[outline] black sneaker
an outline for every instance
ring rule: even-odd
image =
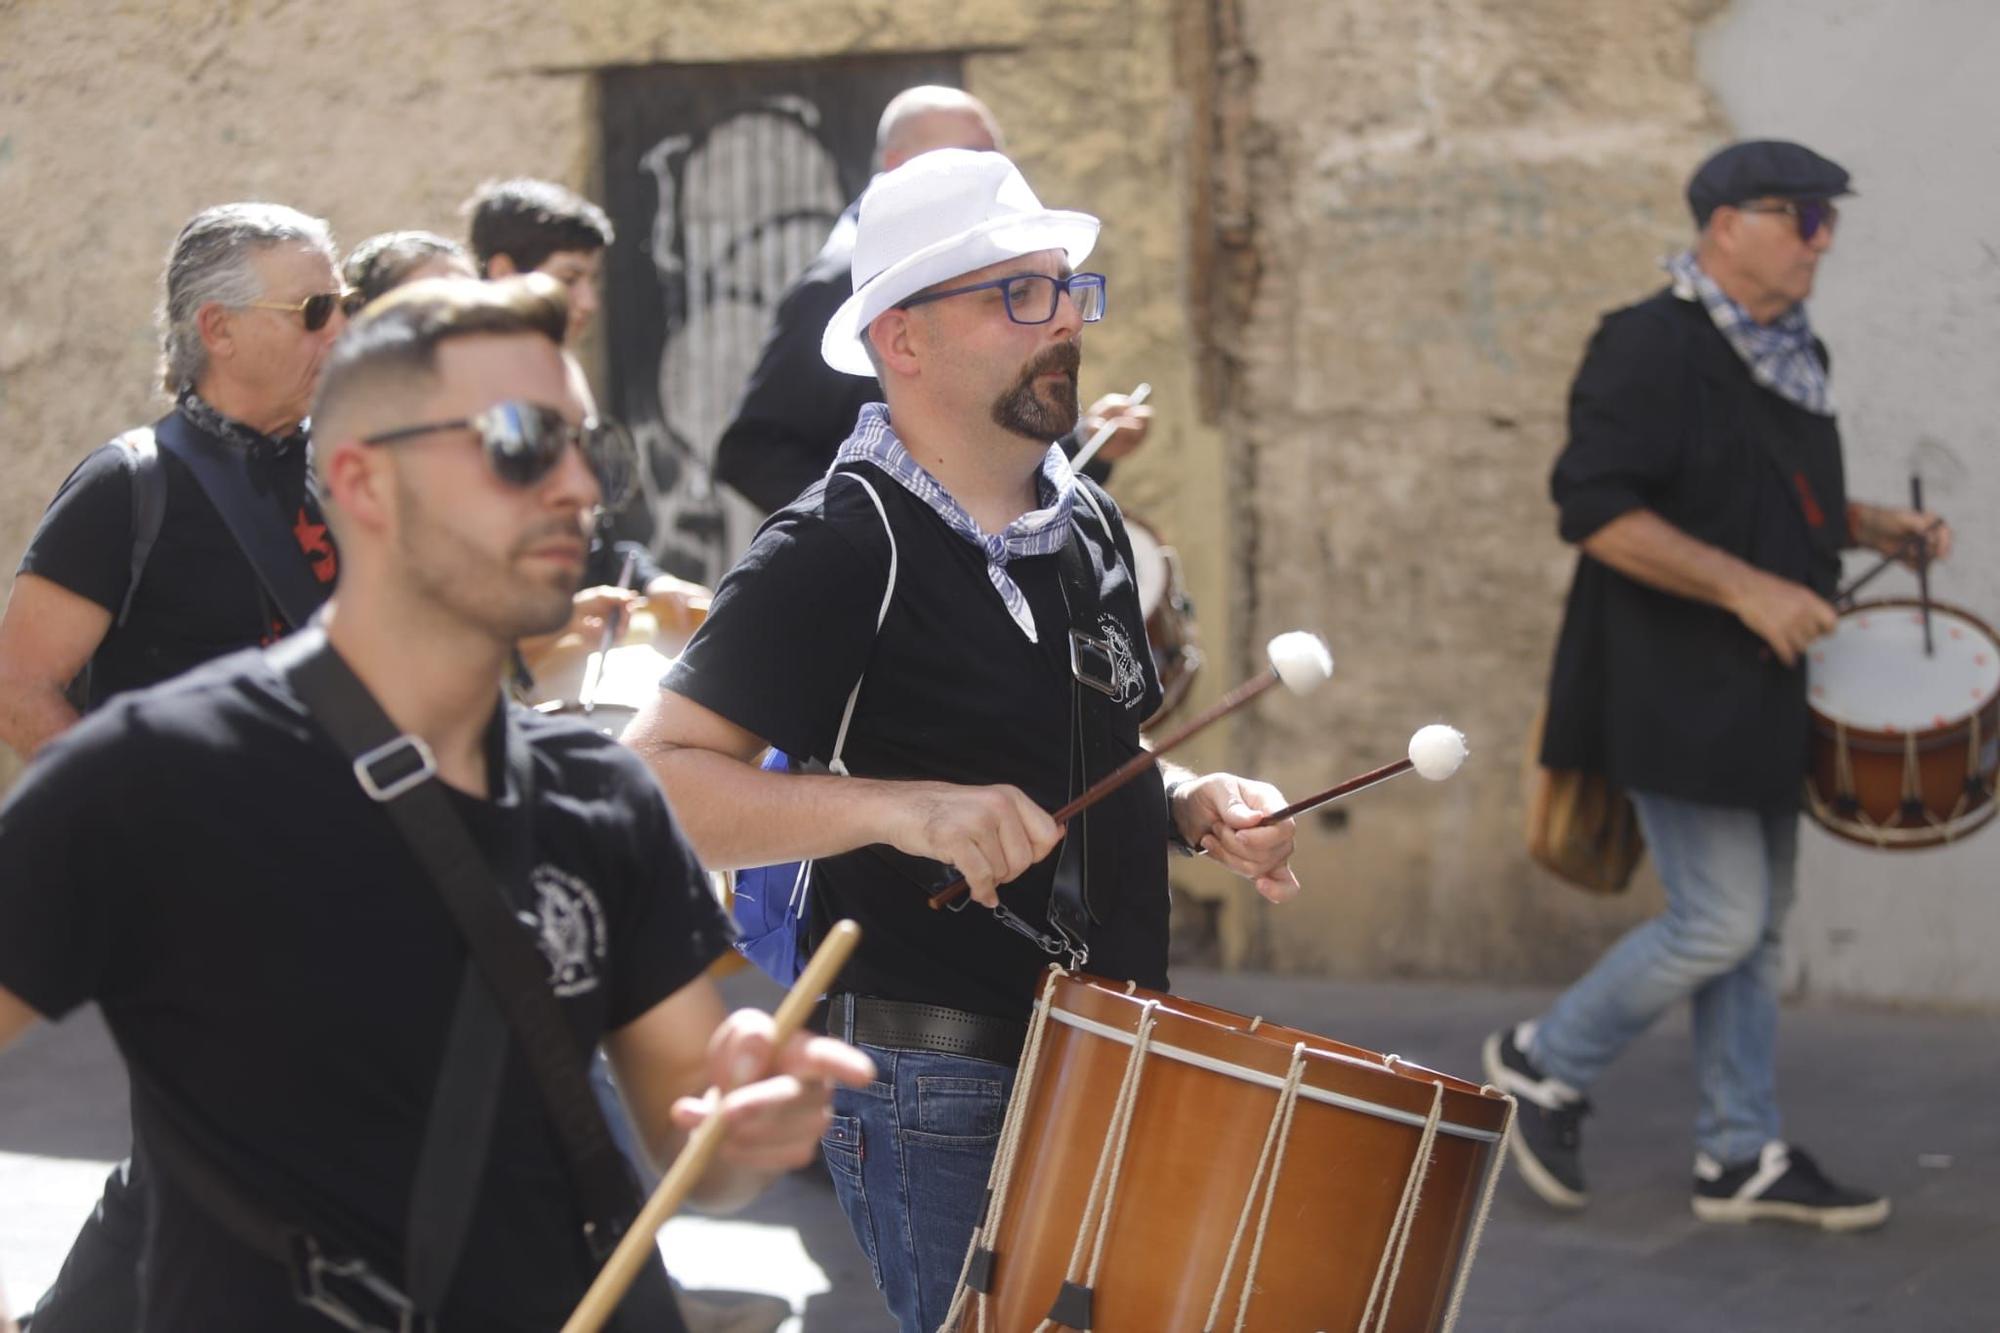
[[[1763,1219],[1787,1221],[1829,1230],[1856,1230],[1880,1226],[1889,1216],[1890,1204],[1887,1198],[1839,1186],[1827,1178],[1809,1154],[1775,1140],[1767,1143],[1757,1157],[1727,1168],[1704,1153],[1697,1156],[1692,1207],[1702,1221],[1740,1223]]]
[[[1528,1186],[1547,1203],[1563,1209],[1580,1209],[1589,1202],[1580,1162],[1580,1120],[1592,1110],[1589,1101],[1568,1085],[1545,1075],[1526,1055],[1522,1043],[1532,1028],[1526,1024],[1490,1034],[1481,1051],[1486,1079],[1494,1087],[1517,1098],[1516,1116],[1509,1142],[1514,1161]]]

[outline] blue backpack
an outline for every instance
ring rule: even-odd
[[[778,983],[789,986],[802,972],[807,953],[808,907],[812,862],[804,860],[734,871],[732,911],[738,930],[737,950]],[[878,611],[875,631],[879,634],[896,587],[898,555],[894,535],[879,495],[867,479],[853,472],[836,472],[857,482],[868,492],[888,537],[890,558],[887,584]],[[848,774],[841,755],[865,674],[865,667],[847,698],[826,770],[841,777]],[[771,749],[759,764],[766,771],[789,772],[801,769],[782,751]]]

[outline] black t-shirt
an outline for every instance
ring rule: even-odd
[[[274,639],[287,628],[221,515],[190,469],[171,450],[159,449],[166,510],[124,626],[114,624],[92,660],[89,704],[94,706],[114,694],[162,681],[218,656]],[[49,505],[20,564],[20,571],[45,578],[118,614],[129,585],[133,539],[133,472],[126,452],[114,442],[92,451],[64,482]],[[269,441],[242,450],[254,491],[271,499],[293,531],[321,586],[331,587],[336,575],[336,551],[307,483],[307,452],[301,441],[282,447]]]
[[[0,809],[0,983],[46,1016],[97,999],[126,1058],[139,1069],[134,1109],[142,1151],[150,1113],[143,1083],[161,1086],[229,1156],[211,1164],[274,1215],[292,1214],[398,1276],[412,1179],[466,952],[439,896],[386,816],[358,787],[349,765],[256,650],[226,658],[159,687],[122,696],[46,747]],[[698,975],[729,943],[730,929],[648,773],[628,750],[576,724],[515,711],[534,760],[532,903],[521,903],[581,1045],[635,1019]],[[445,1315],[444,1328],[548,1330],[562,1322],[593,1275],[567,1170],[523,1060],[509,1059],[487,1172]],[[278,1265],[234,1243],[158,1168],[143,1289],[153,1328],[321,1332],[328,1325],[289,1297]],[[452,793],[478,844],[500,855],[520,807],[512,793],[488,802]],[[494,727],[490,765],[506,793]]]
[[[1080,494],[1073,521],[1099,592],[1097,614],[1067,606],[1056,555],[1016,558],[1005,567],[1032,607],[1039,640],[1032,643],[1008,615],[979,550],[879,468],[857,463],[883,501],[895,536],[898,579],[879,635],[875,622],[888,575],[890,548],[881,519],[862,486],[842,472],[823,480],[770,519],[719,589],[709,617],[663,683],[796,758],[829,761],[847,695],[866,669],[842,758],[850,773],[870,778],[1015,785],[1046,810],[1068,800],[1073,696],[1067,634],[1071,608],[1093,636],[1112,641],[1123,665],[1117,701],[1084,690],[1083,705],[1102,710],[1113,750],[1092,779],[1138,752],[1138,724],[1159,705],[1124,529],[1110,498],[1094,490],[1115,532],[1107,535]],[[929,910],[925,895],[952,878],[948,868],[877,845],[821,860],[813,868],[814,941],[839,917],[853,917],[863,929],[862,943],[838,985],[841,990],[1011,1017],[1025,1016],[1047,953],[975,904],[958,911]],[[1161,781],[1155,768],[1094,808],[1089,816],[1090,971],[1164,987],[1167,955],[1166,814]],[[1054,855],[1000,892],[1005,905],[1037,925],[1046,919]]]

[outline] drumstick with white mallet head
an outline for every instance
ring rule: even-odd
[[[1306,631],[1290,631],[1274,637],[1267,646],[1269,669],[1238,686],[1214,704],[1089,787],[1083,793],[1050,814],[1055,823],[1062,824],[1109,795],[1155,764],[1157,760],[1213,723],[1249,704],[1280,682],[1296,695],[1306,695],[1331,677],[1335,662],[1323,638]],[[961,877],[930,896],[929,904],[934,910],[947,906],[968,890],[968,883]]]
[[[1428,781],[1443,781],[1454,775],[1469,753],[1462,733],[1445,724],[1431,724],[1419,729],[1410,740],[1407,756],[1351,778],[1262,817],[1256,827],[1289,819],[1413,770]]]

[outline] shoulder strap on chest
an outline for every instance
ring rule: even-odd
[[[192,427],[178,411],[158,422],[155,433],[158,444],[184,462],[214,505],[274,605],[293,629],[302,628],[326,597],[327,591],[317,580],[291,529],[291,516],[282,512],[268,493],[257,493],[239,454]]]
[[[898,576],[899,556],[894,532],[881,497],[874,484],[857,471],[837,470],[833,475],[846,477],[863,487],[878,515],[889,544],[889,559],[888,574],[875,622],[875,631],[879,633],[893,599]],[[865,666],[851,690],[845,704],[828,765],[829,771],[845,776],[847,771],[842,756],[845,740],[866,673]]]
[[[123,626],[129,618],[135,594],[163,524],[166,502],[166,480],[160,462],[157,442],[152,426],[140,426],[122,434],[113,441],[121,449],[130,473],[132,506],[131,519],[132,541],[129,558],[127,587],[115,620],[116,625]]]

